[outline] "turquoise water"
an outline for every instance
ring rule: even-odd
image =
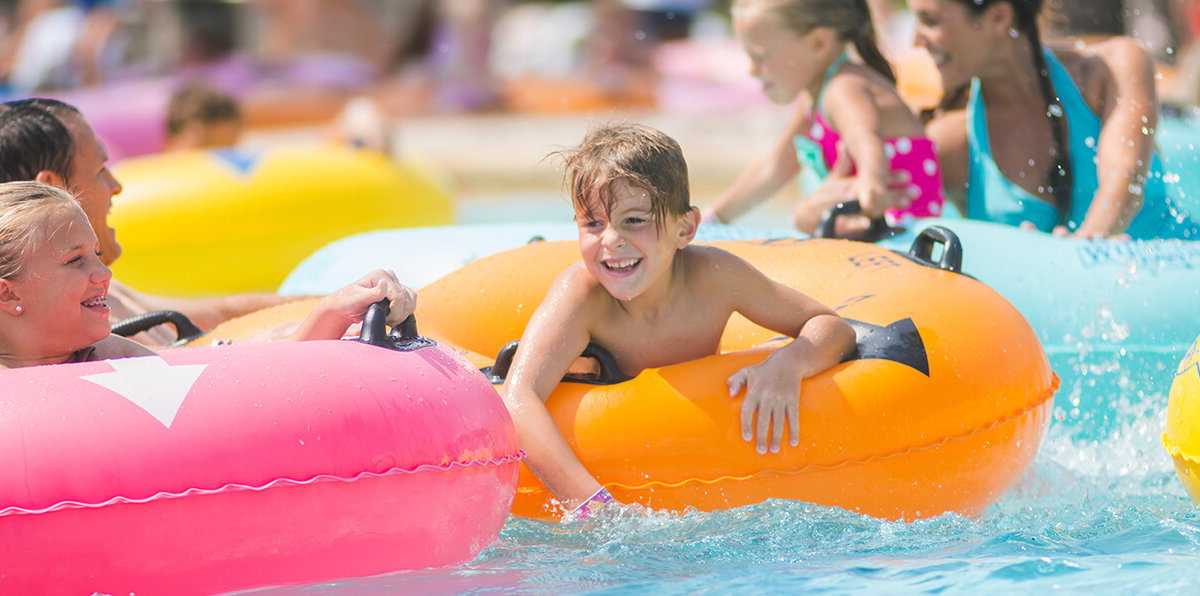
[[[485,593],[759,593],[767,591],[838,593],[885,590],[889,593],[1004,593],[1057,590],[1111,594],[1192,592],[1200,583],[1200,511],[1188,500],[1159,442],[1165,398],[1156,394],[1149,416],[1143,414],[1150,402],[1118,405],[1121,422],[1098,440],[1076,441],[1061,409],[1034,464],[1015,490],[977,519],[951,514],[909,523],[881,521],[833,508],[780,500],[725,511],[672,516],[625,508],[589,524],[566,525],[511,518],[497,541],[472,562],[454,568],[417,571],[305,587],[263,591],[268,594]]]

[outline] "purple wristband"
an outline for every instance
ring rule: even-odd
[[[588,518],[597,510],[604,505],[615,500],[608,490],[602,487],[581,504],[575,508],[570,513],[569,518],[575,520],[580,520]]]

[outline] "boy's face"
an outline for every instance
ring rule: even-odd
[[[669,215],[661,227],[655,219],[649,194],[640,189],[618,182],[613,186],[614,200],[610,217],[594,199],[591,217],[577,210],[576,216],[581,254],[588,270],[614,298],[625,301],[634,299],[643,294],[671,270],[675,253],[689,243],[696,229],[690,214],[682,218]]]

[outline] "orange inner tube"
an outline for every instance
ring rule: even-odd
[[[644,371],[631,380],[610,386],[563,382],[546,403],[580,461],[620,500],[673,511],[724,509],[781,497],[840,507],[878,517],[908,520],[952,512],[975,515],[994,503],[1016,483],[1033,458],[1047,428],[1058,381],[1033,330],[1016,309],[992,289],[967,276],[918,263],[875,245],[835,240],[712,242],[748,260],[772,277],[806,293],[893,342],[909,339],[908,355],[867,354],[805,381],[800,398],[800,446],[784,446],[778,454],[760,455],[740,434],[740,400],[728,398],[725,379],[738,369],[764,359],[775,335],[735,315],[727,326],[720,355]],[[580,256],[575,242],[535,243],[477,260],[421,289],[416,316],[421,334],[456,348],[478,366],[489,366],[503,345],[518,338],[555,277]],[[513,513],[552,519],[564,511],[544,485],[524,465]],[[274,316],[300,316],[305,303],[280,306]],[[235,321],[217,332],[229,336]]]

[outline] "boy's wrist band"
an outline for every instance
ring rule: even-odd
[[[585,501],[571,511],[569,517],[574,520],[581,520],[589,517],[597,510],[604,505],[613,501],[613,497],[606,488],[602,487]]]

